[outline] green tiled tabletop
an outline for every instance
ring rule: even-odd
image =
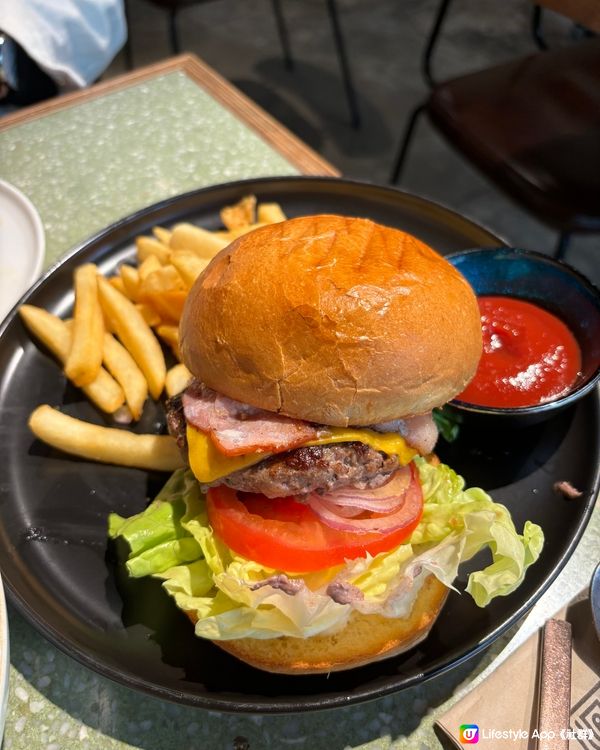
[[[298,174],[298,170],[213,99],[183,72],[172,72],[0,132],[0,176],[15,185],[30,198],[40,213],[46,232],[48,265],[74,245],[120,218],[162,199],[204,186],[257,176]]]
[[[4,743],[5,750],[68,750],[72,748],[221,749],[293,748],[299,750],[366,748],[373,750],[427,750],[441,747],[433,731],[433,721],[588,582],[598,550],[600,515],[597,510],[573,559],[520,628],[514,628],[481,657],[427,683],[361,706],[290,716],[228,715],[167,703],[130,690],[100,676],[61,653],[9,607],[11,654],[10,691]],[[22,190],[35,204],[45,225],[47,244],[46,266],[57,260],[62,253],[105,226],[143,206],[198,187],[249,177],[298,174],[297,168],[181,71],[172,71],[0,131],[0,176]]]

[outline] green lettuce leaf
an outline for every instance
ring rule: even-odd
[[[191,504],[195,499],[199,510],[204,504],[200,497],[197,484],[189,475],[182,471],[177,471],[170,478],[154,501],[142,513],[127,519],[114,514],[109,515],[109,537],[113,538],[122,537],[129,546],[130,553],[126,564],[129,574],[133,577],[141,577],[154,574],[176,565],[192,562],[200,557],[202,553],[200,545],[181,523],[187,507],[186,500]]]
[[[492,598],[509,594],[517,588],[523,580],[526,569],[537,560],[542,550],[544,539],[542,529],[536,524],[526,521],[522,535],[518,534],[508,510],[503,505],[493,502],[492,498],[480,488],[464,489],[464,480],[446,465],[432,466],[423,459],[414,459],[418,467],[425,499],[423,518],[411,538],[411,543],[418,544],[439,541],[452,532],[466,538],[460,562],[468,560],[486,546],[492,554],[492,564],[482,570],[470,574],[467,589],[480,608],[488,604]]]
[[[446,442],[451,443],[455,441],[458,437],[463,419],[462,415],[457,411],[449,407],[445,406],[444,407],[434,408],[432,413],[433,419],[441,436]]]
[[[522,582],[527,567],[538,558],[544,541],[540,527],[527,521],[522,535],[518,534],[506,508],[496,503],[480,488],[465,489],[463,479],[445,465],[431,466],[422,459],[415,459],[424,493],[423,518],[407,542],[389,552],[350,561],[327,570],[302,575],[273,570],[238,555],[215,537],[209,525],[205,502],[191,473],[183,470],[176,471],[154,502],[142,513],[127,520],[113,514],[109,521],[109,536],[125,540],[129,546],[128,571],[134,577],[150,575],[163,579],[163,586],[180,608],[195,615],[197,635],[216,640],[245,637],[270,638],[285,635],[307,637],[320,633],[331,633],[344,627],[353,610],[393,617],[406,616],[424,580],[432,573],[448,587],[453,587],[459,565],[487,547],[492,555],[489,566],[470,574],[466,590],[479,606],[485,606],[493,597],[509,594]],[[332,590],[343,591],[347,597],[331,596]]]

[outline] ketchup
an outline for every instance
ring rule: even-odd
[[[497,296],[483,296],[478,298],[481,316],[483,339],[483,353],[475,377],[457,398],[475,405],[507,408],[531,406],[553,400],[570,391],[578,376],[581,366],[581,354],[577,341],[567,326],[554,315],[534,304],[516,298]]]

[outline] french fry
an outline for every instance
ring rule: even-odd
[[[153,255],[149,255],[140,265],[138,269],[138,275],[141,283],[149,274],[162,268],[160,261]]]
[[[230,242],[239,237],[263,226],[266,226],[266,224],[260,223],[254,223],[233,229],[228,232],[229,242]]]
[[[76,269],[74,276],[75,292],[75,306],[74,323],[70,350],[64,366],[66,376],[78,386],[87,385],[94,381],[98,374],[102,363],[102,341],[104,334],[104,326],[101,309],[98,301],[97,278],[97,267],[93,264],[84,264]]]
[[[175,323],[179,322],[187,294],[187,290],[178,272],[173,265],[168,265],[160,268],[143,278],[140,284],[139,295],[139,301],[151,305],[158,313],[162,319]]]
[[[136,303],[136,307],[140,312],[148,325],[153,328],[161,324],[162,320],[160,316],[156,310],[149,304],[145,303]]]
[[[225,207],[220,212],[220,217],[225,227],[229,230],[236,230],[252,224],[256,222],[256,198],[253,194],[244,197],[234,205]]]
[[[71,417],[47,405],[36,407],[29,418],[29,427],[38,439],[58,449],[70,454],[100,462],[160,471],[173,471],[183,466],[183,461],[175,440],[169,435],[140,435],[122,429],[103,427]]]
[[[122,279],[120,276],[116,276],[109,278],[109,283],[116,289],[127,296],[126,288]]]
[[[20,315],[29,331],[47,347],[63,365],[66,360],[71,348],[72,334],[67,323],[45,310],[29,305],[22,305],[19,310]],[[81,389],[103,412],[114,413],[125,401],[124,393],[121,387],[105,369],[101,368],[95,380]]]
[[[66,323],[56,316],[39,307],[31,305],[22,305],[19,309],[19,315],[31,333],[45,345],[63,365],[66,361],[71,347],[71,340],[73,336]]]
[[[229,244],[229,240],[217,236],[213,233],[209,231],[188,223],[182,223],[175,226],[172,232],[170,243],[171,250],[187,249],[192,251],[202,258],[212,259],[221,249]]]
[[[189,288],[192,286],[196,279],[208,264],[210,261],[207,259],[201,258],[192,251],[182,249],[173,252],[171,258],[172,265],[176,268],[184,283]]]
[[[102,410],[113,415],[123,404],[125,399],[123,389],[103,367],[94,382],[82,388],[83,392]]]
[[[126,348],[107,332],[104,337],[103,360],[107,369],[122,387],[125,395],[125,400],[134,420],[139,420],[148,394],[148,385],[145,377]]]
[[[131,301],[136,302],[138,296],[140,279],[138,270],[132,266],[123,263],[119,268],[119,272],[125,289],[125,294]]]
[[[156,332],[164,342],[168,344],[179,361],[183,359],[182,358],[179,346],[179,331],[177,326],[173,325],[163,325],[156,327]]]
[[[159,343],[140,312],[131,301],[117,291],[102,277],[98,277],[98,285],[100,302],[105,315],[110,321],[113,328],[124,345],[142,371],[148,383],[150,393],[154,399],[158,399],[163,389],[166,372],[166,366],[163,353]]]
[[[138,259],[140,264],[144,262],[150,256],[155,256],[162,266],[169,262],[170,252],[169,246],[164,244],[154,237],[142,236],[138,236],[135,241]]]
[[[122,387],[127,406],[122,406],[119,410],[126,409],[130,417],[129,421],[140,419],[144,403],[148,394],[148,386],[145,377],[125,347],[117,341],[113,335],[107,332],[104,337],[103,361],[107,369]],[[65,320],[64,325],[71,334],[73,326],[73,320]]]
[[[165,245],[169,246],[171,235],[171,231],[163,227],[159,226],[155,226],[152,228],[152,232],[156,239]]]
[[[213,257],[236,238],[259,227],[286,220],[286,216],[278,203],[257,203],[255,196],[250,195],[223,209],[220,215],[226,230],[213,232],[188,223],[180,223],[171,230],[160,226],[152,227],[152,236],[136,237],[138,267],[122,263],[116,276],[108,279],[100,276],[95,265],[87,264],[75,270],[75,312],[73,320],[64,321],[42,309],[27,305],[22,306],[20,312],[25,325],[63,364],[67,376],[102,410],[113,415],[115,421],[124,423],[141,417],[148,392],[156,400],[165,388],[169,397],[183,391],[193,376],[181,360],[178,325],[188,291]],[[74,455],[103,462],[149,469],[171,471],[184,465],[175,441],[169,436],[143,435],[83,422],[46,405],[35,410],[30,417],[30,426],[35,435],[50,445]],[[171,348],[181,363],[167,370],[160,339]]]
[[[167,372],[165,383],[165,389],[169,398],[180,393],[186,388],[192,378],[192,374],[184,364],[180,363],[170,368]]]
[[[272,202],[274,203],[259,203],[257,211],[257,222],[266,224],[277,223],[287,220],[287,217],[283,211],[279,203]]]

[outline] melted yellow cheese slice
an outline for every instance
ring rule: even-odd
[[[269,457],[272,453],[258,452],[230,457],[223,454],[215,446],[209,436],[187,424],[188,457],[191,469],[201,483],[211,483],[234,472],[259,462]],[[304,446],[320,445],[356,441],[361,442],[388,455],[397,455],[401,465],[407,465],[417,453],[401,436],[395,433],[379,433],[373,430],[357,428],[339,428],[331,427],[327,434],[314,440],[306,442]]]

